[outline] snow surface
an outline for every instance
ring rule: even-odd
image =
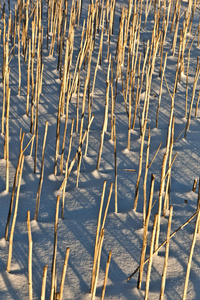
[[[25,152],[25,159],[19,198],[19,206],[13,244],[13,252],[10,273],[6,271],[9,241],[5,241],[4,234],[10,202],[15,171],[18,159],[20,142],[20,128],[25,134],[24,146],[30,139],[30,116],[26,117],[26,106],[27,66],[21,53],[22,83],[21,96],[18,96],[18,63],[16,54],[10,62],[10,83],[11,93],[9,127],[10,167],[9,192],[5,192],[6,164],[4,157],[4,134],[0,136],[0,299],[6,300],[11,299],[19,300],[28,299],[28,238],[26,218],[27,211],[30,210],[33,247],[33,299],[40,299],[43,269],[48,264],[46,294],[46,299],[50,298],[51,278],[51,270],[54,240],[54,227],[56,199],[65,174],[54,175],[54,165],[57,112],[61,83],[57,69],[57,52],[51,57],[46,49],[47,5],[43,0],[43,14],[44,37],[43,58],[44,68],[43,85],[39,108],[39,141],[37,167],[36,173],[33,172],[34,155],[30,157],[30,146]],[[106,59],[107,49],[107,33],[104,37],[102,66],[98,68],[92,110],[94,117],[89,136],[88,156],[83,156],[78,187],[76,189],[76,163],[67,181],[65,204],[65,218],[61,219],[61,206],[58,224],[58,244],[56,265],[58,288],[59,288],[66,248],[70,247],[69,261],[66,275],[63,299],[91,299],[90,288],[97,221],[103,183],[106,179],[105,204],[107,199],[111,182],[114,182],[115,171],[114,148],[110,133],[110,116],[108,123],[108,129],[105,136],[99,172],[96,168],[97,158],[104,115],[106,84],[106,75],[108,64]],[[140,147],[140,130],[138,116],[135,127],[131,134],[131,149],[127,150],[128,121],[122,93],[118,93],[116,100],[115,112],[116,120],[118,180],[118,213],[114,213],[114,188],[112,195],[105,226],[105,233],[96,296],[100,300],[108,255],[111,250],[112,255],[105,296],[106,299],[143,299],[148,264],[145,265],[141,291],[137,289],[137,272],[128,283],[125,279],[139,266],[143,235],[143,183],[147,141],[147,130],[145,137],[143,164],[137,211],[133,210],[134,196],[138,170]],[[197,206],[198,188],[192,193],[193,180],[200,177],[200,111],[195,119],[193,108],[190,126],[185,140],[183,132],[174,145],[173,155],[178,154],[172,168],[170,205],[173,205],[172,232],[180,226],[195,213]],[[158,202],[162,161],[165,150],[168,124],[170,114],[171,100],[164,80],[158,129],[155,128],[156,112],[160,87],[159,69],[160,65],[160,57],[158,53],[152,81],[150,102],[147,126],[151,131],[150,160],[151,161],[161,141],[162,146],[149,170],[147,185],[147,195],[149,191],[151,173],[155,174],[154,204],[151,215],[148,234],[147,256],[148,256],[154,215],[158,210]],[[195,219],[170,240],[169,258],[164,299],[182,299],[189,254],[195,226]],[[171,47],[173,35],[168,31],[164,48],[164,54],[168,51],[168,57],[165,75],[171,93],[174,85],[180,34],[185,10],[188,4],[184,1],[181,6],[181,15],[175,57],[172,56]],[[183,76],[176,93],[174,102],[175,140],[186,126],[185,110],[185,76]],[[187,299],[199,299],[200,259],[198,252],[200,245],[200,238],[198,234],[194,251],[187,294]],[[149,299],[159,299],[165,252],[164,246],[153,259]],[[39,184],[44,129],[46,120],[49,124],[45,154],[44,175],[38,221],[34,220],[37,189]],[[200,51],[197,45],[198,33],[191,48],[188,95],[188,109],[191,101],[196,64]],[[75,27],[75,34],[72,75],[78,53],[83,21],[87,16],[89,0],[83,0],[83,8],[79,28]],[[128,1],[116,1],[115,26],[111,40],[110,53],[114,59],[119,26],[120,8],[128,5]],[[143,57],[143,42],[151,37],[153,25],[153,5],[146,26],[141,32],[139,50]],[[76,117],[76,94],[69,105],[69,117],[64,158],[64,163],[67,158],[71,120]],[[91,78],[93,77],[99,46],[100,34],[97,34],[94,50],[92,55]],[[168,217],[161,217],[161,230],[159,244],[166,239]],[[81,70],[80,115],[86,71]],[[194,34],[199,22],[199,7],[197,7],[194,17],[192,34]],[[72,160],[78,147],[78,134],[73,134],[74,140],[70,161]],[[125,82],[128,47],[126,48],[125,63],[122,69]],[[61,121],[61,146],[63,136],[65,117],[63,114]],[[1,33],[0,53],[2,67],[3,50]],[[200,85],[198,83],[194,101],[195,108]],[[11,1],[11,12],[14,16],[14,6],[18,1]],[[87,127],[87,104],[83,129]],[[185,68],[187,64],[187,54],[190,42],[185,51]],[[6,19],[9,15],[6,3]],[[122,88],[119,80],[118,91]],[[3,24],[1,19],[1,29],[3,32]],[[116,61],[114,60],[114,70],[116,69]],[[144,100],[143,93],[140,101]],[[2,100],[0,106],[2,112]],[[2,83],[0,87],[3,92]]]

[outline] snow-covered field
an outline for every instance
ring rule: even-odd
[[[99,271],[94,299],[101,299],[108,254],[112,252],[105,295],[105,299],[143,299],[147,290],[148,262],[144,267],[141,289],[137,289],[138,271],[128,282],[127,279],[140,264],[144,227],[143,220],[144,184],[146,161],[149,152],[148,170],[146,188],[147,208],[150,192],[151,174],[155,175],[152,206],[147,235],[146,259],[149,255],[154,217],[158,213],[157,238],[160,226],[158,246],[166,240],[170,206],[173,206],[171,234],[197,212],[200,160],[200,110],[195,113],[200,93],[198,58],[200,51],[199,1],[120,1],[98,1],[90,7],[90,1],[5,0],[1,1],[0,26],[1,31],[0,48],[1,129],[0,142],[0,299],[27,300],[32,289],[32,299],[40,299],[44,267],[48,264],[46,282],[46,299],[50,299],[52,283],[59,299],[60,286],[66,249],[70,247],[68,264],[64,284],[63,299],[91,299],[91,283],[97,225],[103,187],[105,192],[102,214],[103,219],[109,194],[112,190],[104,231]],[[165,288],[163,299],[182,299],[190,251],[195,231],[196,217],[170,239]],[[160,295],[166,245],[153,256],[149,287],[149,299],[159,299]],[[199,299],[200,259],[198,253],[200,238],[198,233],[192,258],[186,297],[190,299]],[[30,58],[30,96],[27,116],[27,77],[29,50],[29,38],[33,42],[33,21],[41,7],[43,38],[39,59],[38,53],[39,22],[35,23],[36,31],[34,60]],[[21,182],[15,189],[15,196],[7,241],[4,237],[13,188],[13,184],[20,151],[20,140],[24,131],[24,163]],[[73,44],[73,51],[70,66],[66,73],[67,80],[64,106],[59,124],[58,114],[60,94],[63,89],[65,55]],[[44,171],[38,217],[35,221],[36,199],[41,173],[43,141],[46,121],[48,126],[44,159]],[[32,239],[32,288],[29,288],[28,264],[29,250],[27,215],[29,210]],[[74,118],[72,145],[68,166],[69,170],[65,193],[64,219],[62,213],[63,193],[60,188],[67,175],[66,162],[69,151],[71,126]],[[53,55],[50,54],[54,26],[64,36],[62,53],[60,53],[57,34]],[[73,77],[77,74],[76,63],[81,58],[81,49],[85,49],[76,91],[72,90]],[[43,72],[41,94],[32,100],[32,93],[37,94],[36,74],[41,72],[43,63]],[[22,19],[20,25],[20,52],[21,90],[19,95],[18,26],[22,7]],[[14,231],[11,265],[8,271],[7,266],[11,225]],[[9,66],[10,110],[6,104],[3,112],[4,91],[8,101],[8,81],[2,79],[3,68],[7,79]],[[168,178],[170,183],[169,202],[163,218],[163,206]],[[67,126],[62,175],[60,165],[66,119]],[[81,149],[79,143],[87,128],[92,115],[95,117]],[[56,139],[60,123],[59,151],[57,157],[57,171],[55,173]],[[26,61],[23,54],[23,32],[27,26]],[[82,4],[80,16],[76,18],[73,26],[73,2],[77,13],[78,4]],[[56,204],[60,195],[57,234],[55,228]],[[101,64],[97,65],[101,36],[103,37]],[[115,153],[115,142],[112,135],[114,116],[116,124],[116,158]],[[138,201],[136,208],[136,186],[141,171]],[[97,164],[101,138],[103,145],[99,168]],[[82,155],[79,178],[77,187],[77,163],[81,156]],[[6,66],[6,48],[4,44],[8,40],[9,58]],[[61,72],[57,69],[59,52],[62,59]],[[5,159],[5,145],[9,146],[9,159]],[[92,91],[95,68],[97,72],[93,96]],[[85,32],[81,47],[81,36],[85,19]],[[178,65],[178,77],[176,93],[174,87]],[[33,129],[30,133],[31,119],[31,107],[33,114]],[[37,138],[38,144],[35,171],[34,164]],[[157,129],[156,117],[159,100],[160,104]],[[6,144],[6,132],[9,126],[9,143]],[[103,11],[105,11],[104,31],[102,36]],[[164,66],[166,56],[166,69],[160,73],[160,65]],[[196,189],[192,192],[194,179],[198,180]],[[88,10],[92,7],[93,13],[88,21]],[[13,216],[14,210],[18,212],[15,225]],[[19,193],[18,210],[16,205],[17,189]],[[57,253],[54,269],[53,262],[55,248]],[[48,49],[47,42],[48,14],[49,20]],[[128,149],[128,134],[130,134],[130,149]],[[110,31],[110,43],[108,56],[109,27]],[[9,192],[5,189],[8,178]],[[11,18],[9,27],[9,1]],[[16,41],[12,40],[16,28]],[[15,54],[11,56],[13,42]],[[6,111],[10,120],[6,124]],[[5,167],[9,164],[9,177]],[[30,19],[26,22],[26,10]],[[157,28],[154,22],[160,18]],[[8,39],[8,27],[12,28]],[[148,11],[148,16],[145,25],[145,15]],[[159,99],[162,78],[162,93]],[[65,25],[64,9],[67,13]],[[17,24],[15,15],[19,11]],[[148,145],[148,131],[151,137]],[[85,153],[86,141],[89,147]],[[172,27],[174,12],[176,16]],[[72,23],[70,32],[70,14]],[[3,16],[5,7],[5,24]],[[112,14],[114,19],[112,31]],[[186,91],[188,91],[186,108]],[[135,124],[132,128],[135,113]],[[162,164],[166,157],[166,165]]]

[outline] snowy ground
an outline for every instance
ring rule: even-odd
[[[56,46],[53,57],[49,57],[49,52],[46,48],[47,6],[43,0],[43,14],[44,36],[43,59],[44,66],[43,85],[39,106],[39,139],[37,169],[35,174],[33,170],[34,155],[30,156],[30,147],[24,152],[25,159],[19,198],[19,205],[13,243],[13,252],[10,273],[6,272],[9,241],[5,241],[4,234],[10,202],[15,171],[18,159],[20,143],[20,128],[25,134],[24,145],[26,145],[32,136],[30,132],[30,117],[26,116],[27,63],[25,63],[21,53],[22,82],[21,95],[18,97],[18,68],[17,51],[10,63],[10,83],[11,93],[9,127],[10,169],[9,192],[5,192],[6,172],[6,162],[4,158],[4,134],[0,136],[0,299],[13,299],[17,300],[28,299],[28,238],[26,218],[27,211],[30,210],[33,247],[33,299],[40,299],[43,269],[48,264],[46,294],[46,299],[50,298],[51,280],[51,270],[54,240],[54,227],[56,200],[65,174],[54,174],[55,141],[58,105],[61,83],[57,69],[57,59]],[[110,131],[110,105],[109,110],[108,129],[105,136],[99,172],[96,169],[96,165],[103,122],[106,90],[106,76],[108,65],[107,56],[107,33],[104,37],[102,65],[98,69],[92,108],[94,119],[90,129],[88,152],[82,161],[78,189],[76,185],[76,163],[67,182],[65,204],[65,218],[61,219],[61,206],[58,224],[58,243],[56,268],[57,272],[58,292],[60,283],[66,248],[70,246],[70,251],[63,299],[91,299],[90,288],[97,221],[103,184],[106,179],[105,204],[108,197],[111,182],[115,180],[115,170],[114,149]],[[116,100],[115,113],[116,119],[118,186],[118,213],[114,213],[114,188],[112,195],[105,226],[105,231],[96,296],[100,300],[108,255],[111,250],[112,255],[105,296],[106,299],[143,299],[148,264],[145,265],[141,291],[137,288],[137,272],[128,283],[125,279],[139,266],[143,235],[143,182],[145,166],[148,130],[146,130],[142,172],[137,211],[133,210],[135,192],[138,170],[141,139],[139,121],[137,116],[135,128],[131,132],[131,148],[127,150],[128,121],[122,93],[118,93]],[[196,192],[192,192],[193,180],[199,178],[200,157],[200,111],[195,119],[193,108],[190,126],[185,140],[183,132],[174,145],[173,156],[178,153],[172,169],[170,205],[173,205],[172,232],[180,226],[195,213],[197,207],[198,191],[198,183]],[[171,99],[164,80],[159,119],[157,130],[155,124],[160,84],[159,70],[160,66],[160,57],[158,53],[152,80],[147,129],[150,125],[151,140],[149,161],[151,161],[160,143],[162,145],[149,171],[147,185],[147,196],[149,192],[151,173],[155,174],[154,204],[151,215],[148,236],[147,257],[149,250],[154,214],[158,212],[158,203],[162,160],[165,152],[167,132],[171,106]],[[164,299],[182,299],[188,260],[196,219],[195,219],[170,240],[169,258]],[[167,64],[165,74],[171,94],[174,86],[180,34],[184,17],[183,13],[189,4],[183,1],[181,5],[181,16],[175,55],[172,56],[171,48],[173,35],[168,30],[163,56],[168,52]],[[175,133],[173,138],[176,139],[186,126],[185,109],[185,98],[186,80],[183,74],[174,99]],[[198,234],[193,256],[187,294],[187,299],[199,299],[200,258],[197,250],[200,245],[200,238]],[[159,299],[165,251],[164,246],[153,259],[149,299]],[[49,124],[45,154],[44,176],[38,221],[34,220],[37,189],[39,184],[44,129],[46,120]],[[188,94],[188,111],[190,105],[197,60],[200,50],[197,46],[198,32],[191,47]],[[128,5],[127,1],[116,1],[115,23],[114,32],[111,38],[110,52],[113,59],[115,58],[116,45],[119,29],[120,7]],[[75,25],[75,36],[72,75],[78,53],[83,21],[87,16],[88,1],[84,0],[79,29]],[[151,36],[153,25],[153,4],[145,28],[141,30],[139,50],[143,61],[143,46]],[[73,95],[69,108],[69,114],[64,161],[67,157],[72,117],[76,119],[76,95]],[[199,21],[199,5],[195,12],[192,28],[191,38],[185,52],[185,69],[187,65],[187,54]],[[91,78],[93,78],[99,47],[100,34],[97,34],[91,65]],[[166,239],[168,217],[161,217],[160,244]],[[81,70],[80,107],[80,116],[86,70]],[[70,163],[78,147],[79,134],[73,133],[75,139],[70,158]],[[128,46],[126,48],[125,63],[122,69],[125,83]],[[61,121],[61,146],[63,136],[65,117],[63,114]],[[200,85],[197,84],[193,107],[196,106]],[[2,68],[3,41],[1,32],[0,55]],[[16,1],[11,2],[11,12],[13,17]],[[87,126],[87,99],[86,108],[84,130]],[[122,82],[119,80],[118,91],[122,90]],[[8,18],[8,7],[6,2],[6,17]],[[136,171],[128,173],[128,168]],[[3,32],[3,23],[1,19],[1,29]],[[117,63],[114,59],[114,71]],[[0,87],[3,92],[3,83]],[[2,112],[2,101],[0,105]]]

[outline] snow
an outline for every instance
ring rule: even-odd
[[[54,163],[58,106],[61,86],[60,73],[57,69],[58,56],[55,45],[53,57],[49,57],[51,34],[49,38],[49,50],[46,49],[47,5],[43,0],[43,16],[42,23],[44,30],[43,61],[44,67],[42,91],[39,104],[38,141],[38,150],[36,172],[34,174],[34,144],[32,156],[30,152],[31,144],[24,153],[25,158],[19,197],[19,205],[14,235],[11,268],[7,273],[7,263],[9,240],[5,240],[5,229],[12,191],[15,172],[19,155],[21,131],[25,132],[24,148],[33,136],[30,132],[30,115],[26,116],[27,74],[27,64],[24,60],[21,47],[21,62],[22,74],[21,95],[18,97],[18,64],[16,43],[15,55],[10,62],[10,79],[9,83],[11,90],[9,126],[9,192],[6,191],[6,161],[4,157],[4,134],[0,134],[0,299],[12,299],[19,300],[28,299],[29,294],[28,283],[28,250],[27,211],[30,211],[33,246],[32,267],[33,289],[33,299],[40,299],[42,283],[43,269],[48,264],[46,292],[46,299],[50,298],[51,282],[51,272],[54,242],[54,226],[57,195],[60,195],[56,268],[57,278],[57,290],[59,290],[66,249],[70,246],[70,252],[65,282],[63,299],[91,299],[90,289],[97,223],[103,185],[106,179],[105,196],[102,215],[104,214],[111,184],[115,179],[115,166],[114,143],[111,139],[111,93],[109,99],[108,128],[105,134],[102,155],[98,172],[96,167],[104,116],[106,93],[106,78],[108,66],[107,53],[107,33],[104,34],[102,65],[98,67],[97,75],[93,98],[92,111],[94,119],[89,132],[88,152],[85,157],[85,142],[82,148],[83,152],[78,186],[76,188],[77,166],[76,162],[68,179],[65,194],[64,220],[61,216],[62,193],[60,188],[65,176],[65,164],[68,152],[72,119],[75,118],[71,152],[69,166],[78,148],[79,133],[75,133],[76,125],[76,92],[72,97],[69,107],[69,117],[64,154],[64,171],[61,175],[59,167],[60,162],[66,111],[61,118],[60,151],[58,157],[58,173],[54,176]],[[158,128],[156,128],[156,115],[160,86],[160,56],[158,52],[152,79],[147,127],[145,136],[142,171],[137,210],[133,210],[141,143],[139,118],[137,113],[135,128],[131,132],[131,147],[127,150],[128,120],[123,97],[121,76],[118,81],[116,102],[114,113],[116,119],[118,212],[115,212],[115,188],[114,184],[105,226],[105,232],[95,299],[100,299],[109,251],[112,251],[111,261],[105,295],[105,299],[143,299],[145,292],[145,286],[148,263],[145,265],[141,290],[137,289],[137,272],[127,283],[126,278],[139,266],[143,239],[143,185],[145,169],[148,132],[149,125],[151,136],[149,162],[150,164],[161,142],[163,144],[149,170],[147,180],[147,200],[149,196],[151,173],[155,174],[153,205],[148,229],[146,258],[148,257],[154,216],[158,211],[160,180],[163,156],[166,151],[166,142],[171,106],[171,100],[168,90],[173,93],[180,37],[184,16],[183,12],[187,9],[187,1],[181,1],[181,15],[175,54],[172,56],[171,48],[174,31],[170,33],[171,21],[169,25],[163,55],[168,52],[167,62],[158,121]],[[186,125],[185,108],[186,72],[182,76],[175,95],[174,104],[175,127],[174,140],[183,132],[174,144],[172,158],[177,155],[172,167],[170,202],[173,207],[171,233],[187,221],[197,211],[198,184],[195,192],[192,191],[193,181],[199,178],[200,162],[200,112],[194,117],[200,85],[197,84],[189,130],[184,138],[184,130]],[[178,232],[170,240],[168,265],[164,299],[182,299],[188,260],[195,226],[196,217],[191,222]],[[159,299],[165,252],[165,245],[153,259],[150,282],[149,299]],[[198,233],[193,256],[186,299],[198,299],[200,291],[199,283],[200,273],[200,258],[197,251],[200,246],[200,237]],[[122,6],[128,7],[128,1],[118,0],[116,4],[114,33],[111,37],[110,51],[113,62],[115,92],[115,75],[117,62],[115,56],[121,10]],[[197,46],[198,32],[191,49],[188,83],[188,113],[191,100],[197,61],[200,52]],[[34,220],[37,191],[40,178],[43,139],[46,120],[48,123],[48,129],[44,160],[44,177],[41,194],[38,221]],[[73,76],[79,49],[83,22],[87,15],[89,0],[83,0],[82,14],[79,28],[75,25],[74,49],[71,72]],[[141,71],[143,63],[143,43],[150,39],[154,23],[152,5],[145,29],[142,22],[139,49],[141,56]],[[91,89],[99,48],[101,29],[96,35],[91,65]],[[87,69],[87,63],[86,68],[81,70],[79,109],[79,130],[82,110],[83,94]],[[165,218],[161,216],[161,222],[159,244],[165,241],[167,232],[169,209]],[[199,6],[197,6],[192,25],[192,38],[199,23]],[[1,20],[0,66],[2,70],[3,56],[3,21]],[[139,105],[141,116],[145,98],[146,72]],[[125,86],[128,46],[125,49],[125,62],[122,68],[123,82]],[[84,120],[84,132],[88,124],[88,96],[86,96],[86,106]],[[184,61],[186,70],[187,62],[187,55],[191,40],[185,50]],[[14,7],[17,1],[11,1],[11,14],[14,19]],[[7,0],[5,9],[6,21],[9,15]],[[135,110],[135,97],[132,107],[132,120]],[[69,21],[71,3],[69,0],[68,17]],[[29,19],[29,36],[31,37],[31,23]],[[3,100],[3,83],[0,87]],[[138,85],[136,75],[135,92]],[[2,82],[2,72],[0,72],[0,82]],[[34,73],[36,75],[36,56]],[[64,48],[62,60],[64,64]],[[2,111],[2,100],[0,106]]]

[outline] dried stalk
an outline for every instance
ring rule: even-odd
[[[10,236],[9,241],[9,248],[7,264],[7,271],[10,272],[10,268],[11,264],[12,255],[13,239],[15,227],[17,215],[18,209],[19,196],[21,184],[22,173],[23,169],[24,161],[24,156],[23,154],[21,164],[19,172],[19,176],[18,185],[16,196],[15,207],[13,217],[11,228]]]
[[[104,300],[105,293],[107,281],[109,269],[111,259],[112,253],[112,251],[109,252],[108,260],[106,266],[105,276],[103,286],[101,298],[101,300]]]
[[[169,243],[170,235],[171,225],[173,209],[173,205],[172,207],[171,205],[170,210],[168,224],[167,235],[166,244],[166,248],[164,264],[163,272],[162,277],[161,287],[160,296],[160,300],[162,300],[164,295],[165,286],[166,278],[167,267],[169,252]]]
[[[146,283],[145,290],[145,294],[144,299],[147,300],[149,295],[149,291],[150,279],[152,263],[153,253],[154,243],[156,231],[156,228],[158,217],[157,213],[154,218],[154,222],[152,232],[151,243],[150,247],[149,262],[147,273]]]
[[[29,246],[28,263],[28,277],[29,293],[29,300],[32,300],[32,243],[33,245],[31,232],[30,215],[30,211],[28,211],[27,214],[27,224],[28,234]]]
[[[186,298],[187,290],[189,279],[190,272],[192,259],[193,254],[196,241],[196,237],[198,228],[199,218],[200,214],[200,210],[199,209],[197,216],[194,232],[193,239],[190,251],[190,255],[189,256],[187,268],[185,282],[183,295],[182,299],[185,300]]]
[[[70,248],[67,248],[66,251],[65,259],[63,267],[62,275],[61,280],[60,287],[59,300],[62,300],[63,298],[63,294],[64,284],[66,272],[68,263],[68,260],[69,256]]]
[[[46,122],[44,136],[43,142],[42,155],[41,170],[40,175],[40,179],[37,192],[36,205],[35,212],[35,216],[34,218],[37,222],[38,218],[39,208],[40,203],[40,199],[42,187],[44,174],[44,156],[45,152],[46,140],[48,128],[48,122]]]

